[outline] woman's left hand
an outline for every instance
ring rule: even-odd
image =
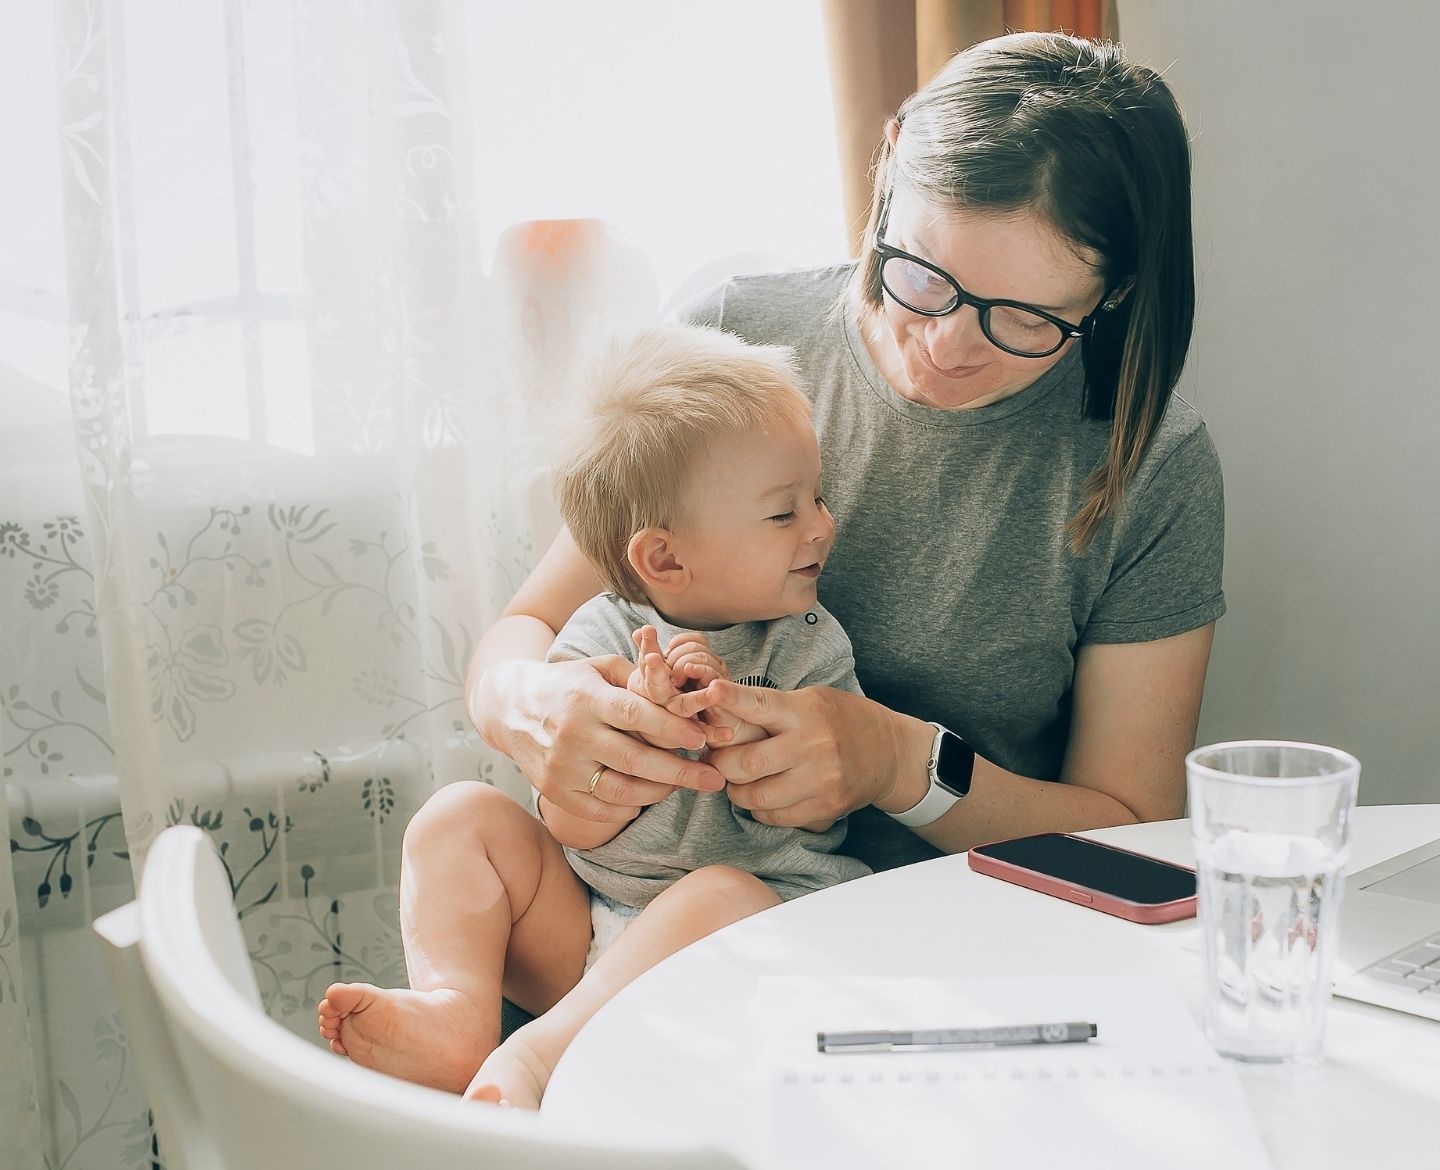
[[[896,716],[882,705],[849,692],[816,686],[786,692],[716,680],[701,690],[682,696],[671,710],[686,716],[714,707],[764,729],[769,737],[747,744],[713,749],[707,762],[727,778],[727,794],[735,805],[749,810],[758,822],[793,828],[835,820],[857,809],[884,799],[894,786],[897,752]]]

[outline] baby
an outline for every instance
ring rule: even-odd
[[[611,589],[580,606],[559,633],[549,655],[551,661],[625,654],[636,663],[628,689],[703,725],[710,747],[742,743],[765,734],[712,705],[703,688],[718,677],[783,690],[818,684],[859,692],[849,640],[817,600],[817,582],[836,530],[821,496],[819,446],[787,352],[705,329],[673,325],[642,333],[599,366],[578,437],[556,468],[557,499],[572,537]],[[621,825],[581,819],[539,797],[539,815],[571,866],[568,882],[590,898],[591,914],[577,919],[568,885],[540,886],[524,917],[534,930],[588,929],[591,945],[582,974],[558,1003],[493,1050],[469,1082],[468,1097],[537,1108],[551,1071],[578,1029],[618,990],[656,962],[713,931],[781,901],[867,873],[865,865],[836,852],[845,835],[844,821],[791,828],[763,824],[720,793],[680,788]],[[417,1064],[385,1049],[408,1041],[385,1011],[417,993],[337,983],[319,1006],[320,1030],[338,1053],[422,1081]],[[510,833],[506,847],[485,851],[497,867],[539,864],[539,858],[514,859],[517,834]],[[500,840],[506,816],[484,831]]]

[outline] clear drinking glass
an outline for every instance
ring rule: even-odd
[[[1357,758],[1331,747],[1281,741],[1240,741],[1198,748],[1186,757],[1189,804],[1198,876],[1198,917],[1204,953],[1204,1009],[1206,1033],[1220,1053],[1245,1061],[1314,1063],[1321,1059],[1343,888],[1360,768]]]

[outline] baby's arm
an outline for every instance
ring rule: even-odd
[[[552,836],[563,846],[579,850],[596,848],[607,843],[620,833],[630,822],[595,822],[567,813],[537,793],[537,810],[542,821]],[[632,809],[631,821],[644,810],[643,806]]]

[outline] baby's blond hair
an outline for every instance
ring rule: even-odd
[[[791,352],[785,347],[751,345],[730,334],[707,328],[675,325],[647,329],[625,342],[614,342],[590,373],[574,436],[555,465],[554,484],[558,506],[577,545],[616,594],[638,604],[649,600],[627,557],[627,548],[632,535],[650,527],[672,528],[685,520],[686,493],[695,471],[716,438],[769,429],[777,421],[809,420],[811,406],[799,386]]]

